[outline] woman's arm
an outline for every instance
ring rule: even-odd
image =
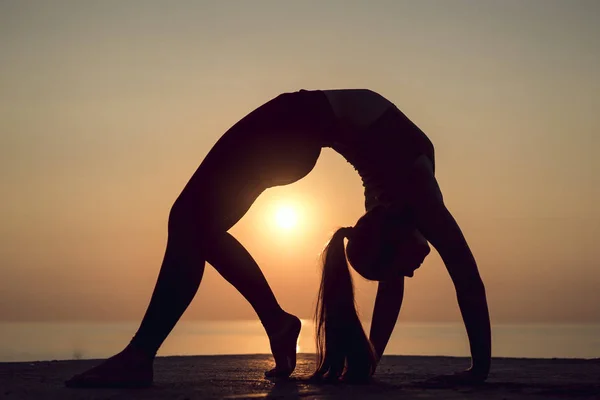
[[[431,166],[426,159],[421,158],[415,165],[412,177],[410,195],[410,203],[415,215],[417,226],[426,238],[436,249],[442,258],[456,289],[457,299],[469,339],[472,358],[472,365],[466,377],[481,381],[486,379],[490,368],[491,358],[491,336],[490,321],[484,285],[480,276],[476,262],[460,228],[452,215],[443,202],[443,198]]]
[[[378,363],[381,358],[397,321],[403,298],[404,286],[404,277],[400,277],[389,280],[379,282],[375,303],[370,332],[370,339],[373,345]]]
[[[489,372],[491,360],[491,334],[490,321],[484,284],[479,274],[476,262],[458,225],[448,210],[444,208],[435,214],[437,222],[434,229],[427,231],[426,236],[440,254],[455,286],[458,302],[469,339],[472,358],[472,366],[470,370],[476,380],[485,380]]]

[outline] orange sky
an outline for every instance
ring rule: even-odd
[[[81,320],[138,319],[143,313],[152,290],[164,249],[168,208],[214,142],[233,123],[260,104],[284,91],[347,87],[372,88],[390,99],[428,134],[436,146],[438,175],[447,203],[461,224],[479,263],[487,288],[493,322],[600,322],[600,246],[596,245],[600,223],[600,162],[597,157],[600,101],[598,1],[511,0],[367,1],[246,2],[172,1],[35,2],[22,0],[0,2],[0,218],[0,320]],[[310,317],[318,287],[317,255],[336,226],[352,224],[363,212],[362,186],[354,170],[338,155],[326,149],[312,174],[297,184],[267,191],[233,231],[260,263],[283,307],[304,317]],[[437,254],[432,254],[408,285],[401,319],[417,321],[454,321],[459,319],[453,288]],[[209,267],[194,303],[184,317],[200,319],[254,318],[253,312],[243,299]],[[271,226],[275,205],[286,202],[303,206],[298,228],[286,233]],[[375,284],[357,280],[359,306],[365,319],[370,317]]]

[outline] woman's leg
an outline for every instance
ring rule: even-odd
[[[201,280],[206,260],[248,300],[260,319],[270,339],[273,352],[279,373],[291,373],[295,365],[295,358],[290,360],[289,348],[295,349],[300,323],[298,319],[282,310],[259,266],[245,248],[231,235],[224,230],[208,231],[199,230],[200,223],[196,224],[191,210],[181,209],[176,205],[171,213],[169,240],[164,262],[149,306],[139,329],[131,343],[135,347],[153,356],[166,338],[194,297]]]
[[[202,278],[206,260],[250,302],[262,322],[269,337],[276,366],[271,375],[290,375],[295,366],[295,348],[300,329],[300,321],[295,317],[283,311],[279,305],[261,270],[252,257],[240,243],[224,229],[213,229],[206,227],[212,225],[200,222],[213,220],[206,213],[198,214],[197,209],[210,209],[184,196],[185,190],[172,209],[169,221],[169,235],[166,251],[154,291],[145,315],[136,334],[127,348],[97,367],[71,379],[66,385],[75,387],[114,386],[146,386],[152,382],[152,362],[159,348],[189,305],[196,293]],[[239,219],[245,212],[243,207],[238,209]]]
[[[143,385],[152,382],[152,361],[157,351],[192,300],[201,281],[206,260],[248,300],[259,316],[268,334],[277,366],[273,374],[290,375],[295,365],[295,347],[300,328],[300,320],[282,310],[259,267],[242,245],[226,232],[244,215],[258,196],[268,185],[291,183],[303,177],[314,167],[320,152],[319,136],[314,134],[330,124],[329,115],[314,104],[307,94],[281,95],[257,109],[236,124],[216,143],[192,177],[173,206],[169,219],[169,238],[161,270],[149,305],[139,329],[127,348],[98,367],[68,381],[68,386],[96,386]],[[272,182],[262,182],[267,171]]]
[[[131,344],[150,355],[154,356],[195,295],[203,275],[206,260],[247,299],[258,315],[268,334],[279,331],[279,325],[287,314],[283,312],[257,263],[242,245],[226,231],[230,224],[210,223],[216,219],[207,212],[198,212],[199,209],[220,213],[216,206],[211,205],[216,202],[186,197],[191,191],[184,191],[173,207],[169,220],[169,238],[163,264],[149,305],[140,327]],[[234,224],[245,212],[248,207],[238,207],[239,218],[235,218]]]
[[[136,334],[129,345],[121,352],[91,370],[75,376],[65,383],[70,387],[114,387],[149,386],[153,379],[153,360],[159,348],[192,300],[202,279],[205,263],[205,257],[199,242],[201,238],[191,232],[185,232],[181,223],[173,221],[173,211],[169,221],[169,234],[165,254],[155,288],[145,315]]]
[[[259,266],[245,248],[228,232],[214,237],[207,251],[207,261],[231,284],[240,292],[251,305],[257,314],[266,331],[270,341],[271,350],[275,360],[276,367],[267,373],[267,376],[289,376],[294,370],[296,363],[296,346],[301,326],[300,319],[282,310]]]

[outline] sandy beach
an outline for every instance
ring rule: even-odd
[[[0,398],[5,399],[139,399],[349,399],[490,399],[600,399],[600,360],[536,359],[520,359],[504,358],[494,359],[493,370],[487,383],[477,387],[453,387],[430,383],[426,381],[438,374],[452,373],[469,365],[467,358],[388,356],[384,357],[373,383],[366,385],[319,385],[306,382],[305,378],[314,366],[314,355],[300,355],[297,371],[290,380],[275,382],[263,378],[263,372],[272,365],[270,356],[264,355],[239,356],[195,356],[158,358],[155,364],[155,384],[152,388],[123,390],[107,389],[66,389],[62,382],[75,373],[80,372],[98,363],[96,360],[50,361],[38,362],[0,363]]]

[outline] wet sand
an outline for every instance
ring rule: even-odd
[[[263,378],[263,372],[272,365],[270,356],[264,355],[238,356],[210,356],[160,357],[155,364],[155,385],[146,389],[69,389],[64,387],[63,380],[96,364],[98,360],[86,360],[10,363],[0,363],[0,399],[84,399],[88,400],[107,399],[344,399],[449,399],[487,399],[491,400],[516,399],[600,399],[600,359],[589,360],[543,359],[520,359],[504,358],[494,359],[492,372],[488,381],[484,385],[473,387],[447,386],[426,382],[438,374],[448,374],[468,367],[469,360],[465,358],[393,356],[384,357],[373,382],[367,385],[330,385],[308,383],[305,379],[314,367],[314,355],[300,355],[298,367],[291,380],[275,382]]]

